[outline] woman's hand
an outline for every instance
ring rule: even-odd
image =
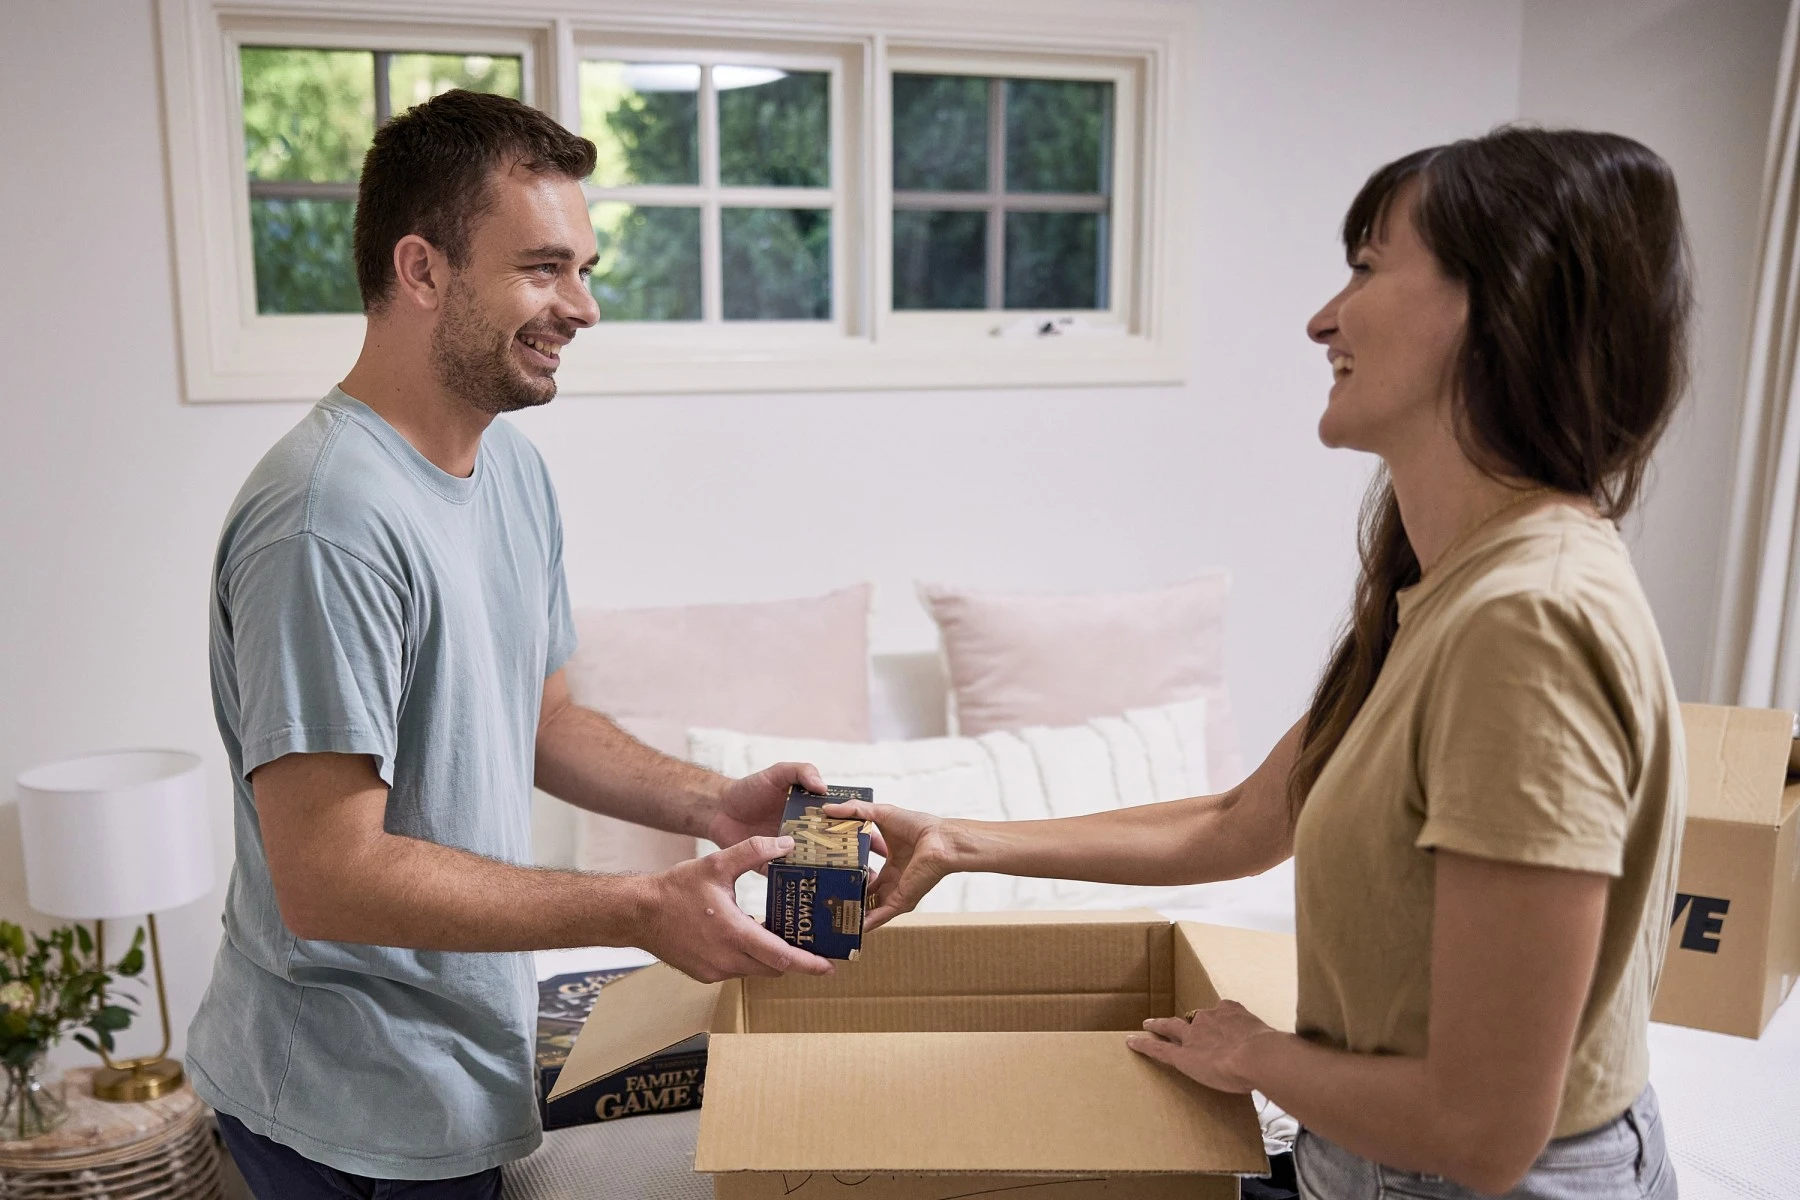
[[[1232,1093],[1249,1093],[1255,1085],[1243,1075],[1243,1052],[1250,1042],[1263,1035],[1278,1033],[1235,1001],[1225,1000],[1213,1009],[1195,1011],[1190,1019],[1181,1017],[1151,1019],[1143,1024],[1145,1033],[1131,1036],[1127,1043],[1134,1051],[1168,1064],[1209,1088]]]
[[[851,817],[875,823],[886,847],[877,842],[875,849],[885,854],[885,864],[869,886],[863,924],[865,934],[904,912],[911,911],[940,880],[955,869],[953,851],[954,821],[884,804],[852,801],[825,805],[823,811],[831,817]]]

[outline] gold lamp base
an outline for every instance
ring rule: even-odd
[[[158,1098],[179,1088],[185,1080],[182,1066],[176,1061],[166,1058],[154,1058],[112,1067],[97,1068],[92,1078],[93,1095],[98,1099],[115,1102],[140,1102]]]

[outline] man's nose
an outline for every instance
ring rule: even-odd
[[[581,327],[590,327],[598,322],[600,315],[598,304],[586,282],[576,275],[572,282],[562,290],[562,298],[565,311],[561,314],[564,318]]]

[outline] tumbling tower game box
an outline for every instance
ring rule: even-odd
[[[826,817],[822,806],[838,801],[873,801],[873,789],[832,785],[822,797],[795,785],[789,793],[780,832],[794,839],[794,850],[768,866],[767,928],[787,943],[823,957],[842,960],[855,959],[860,953],[872,828],[859,819]]]

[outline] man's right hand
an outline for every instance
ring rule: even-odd
[[[792,838],[759,836],[644,878],[649,890],[645,938],[638,944],[661,960],[701,982],[709,983],[746,975],[776,976],[790,972],[825,976],[836,970],[830,961],[783,942],[738,908],[734,887],[736,880],[793,850]]]

